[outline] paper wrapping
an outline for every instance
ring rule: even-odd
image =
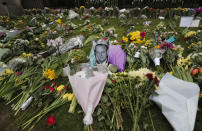
[[[193,131],[195,123],[196,116],[198,105],[199,93],[200,89],[198,85],[197,84],[181,80],[167,73],[161,80],[159,85],[159,89],[156,91],[158,94],[157,96],[153,96],[149,97],[161,108],[163,114],[167,119],[174,129],[176,131]]]
[[[94,71],[93,70],[93,74],[94,76],[87,79],[88,78],[82,78],[78,76],[74,75],[73,76],[69,76],[70,83],[72,87],[74,93],[78,101],[87,117],[90,117],[88,118],[88,122],[85,122],[86,117],[85,119],[84,117],[84,124],[88,125],[91,124],[92,124],[92,120],[89,119],[92,119],[92,114],[94,110],[98,104],[102,95],[107,78],[108,74],[106,73],[101,73]],[[90,116],[89,115],[90,113]]]

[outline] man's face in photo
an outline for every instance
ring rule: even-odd
[[[97,45],[95,49],[95,53],[97,62],[101,63],[100,64],[106,61],[107,59],[107,47],[104,45]]]

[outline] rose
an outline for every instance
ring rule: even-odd
[[[144,32],[140,33],[141,38],[142,37],[145,37],[147,35],[145,34],[147,33]]]
[[[56,117],[55,119],[54,115],[50,115],[47,119],[46,121],[47,125],[51,126],[54,125],[55,125],[56,121]]]
[[[185,38],[184,37],[184,41],[187,41],[189,39]]]
[[[198,71],[198,69],[193,69],[191,72],[192,77],[193,76],[197,74],[198,74],[199,69]]]

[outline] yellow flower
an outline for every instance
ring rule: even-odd
[[[64,89],[64,85],[60,85],[57,89],[57,91],[60,91]]]
[[[173,75],[173,72],[169,72],[170,75]]]
[[[190,64],[191,66],[190,57],[189,55],[188,57],[184,58],[185,57],[180,57],[177,61],[177,65],[183,67],[187,70],[189,66]]]
[[[196,32],[195,31],[192,31],[188,32],[186,35],[185,33],[185,38],[187,38],[193,35],[196,35]]]
[[[6,22],[9,22],[11,20],[7,19],[6,18]]]
[[[160,45],[157,45],[153,48],[160,48]]]
[[[86,7],[84,6],[80,6],[80,9],[84,9]]]
[[[68,97],[68,101],[72,101],[74,97],[74,94],[70,94]]]
[[[8,69],[7,69],[1,74],[5,76],[6,75],[12,74],[14,72],[12,70]]]
[[[59,24],[63,24],[62,23],[61,19],[57,19],[57,23]]]
[[[55,74],[54,70],[48,69],[44,72],[43,76],[44,74],[44,77],[49,79],[52,80],[57,78]]]
[[[22,53],[23,54],[19,57],[24,58],[29,57],[27,58],[31,57],[32,53],[24,53],[26,52]]]
[[[67,99],[68,101],[72,101],[73,97],[74,99],[74,94],[72,93],[67,93],[63,95],[63,99]]]
[[[124,36],[123,35],[122,39],[124,42],[128,42],[128,38]]]
[[[145,41],[145,38],[141,39],[143,38],[139,35],[141,34],[140,31],[136,31],[134,32],[130,32],[129,35],[131,42],[131,43],[136,44],[141,44],[145,43],[146,39]]]
[[[146,48],[147,47],[151,47],[152,44],[152,40],[147,40],[145,43]]]

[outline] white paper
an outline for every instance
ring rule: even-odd
[[[180,25],[178,26],[183,27],[198,27],[200,22],[200,19],[194,19],[194,17],[192,16],[182,16],[180,21]]]
[[[200,19],[196,19],[194,21],[193,19],[192,25],[191,23],[190,27],[199,27]]]
[[[198,85],[194,83],[181,80],[167,73],[161,80],[159,85],[159,89],[156,91],[158,95],[152,96],[150,96],[150,99],[154,101],[161,109],[163,114],[167,119],[174,129],[176,131],[193,131],[195,123],[196,115],[198,106],[198,102],[200,89]]]
[[[26,109],[31,103],[33,99],[33,96],[31,96],[21,107],[21,108],[23,111],[26,110]]]

